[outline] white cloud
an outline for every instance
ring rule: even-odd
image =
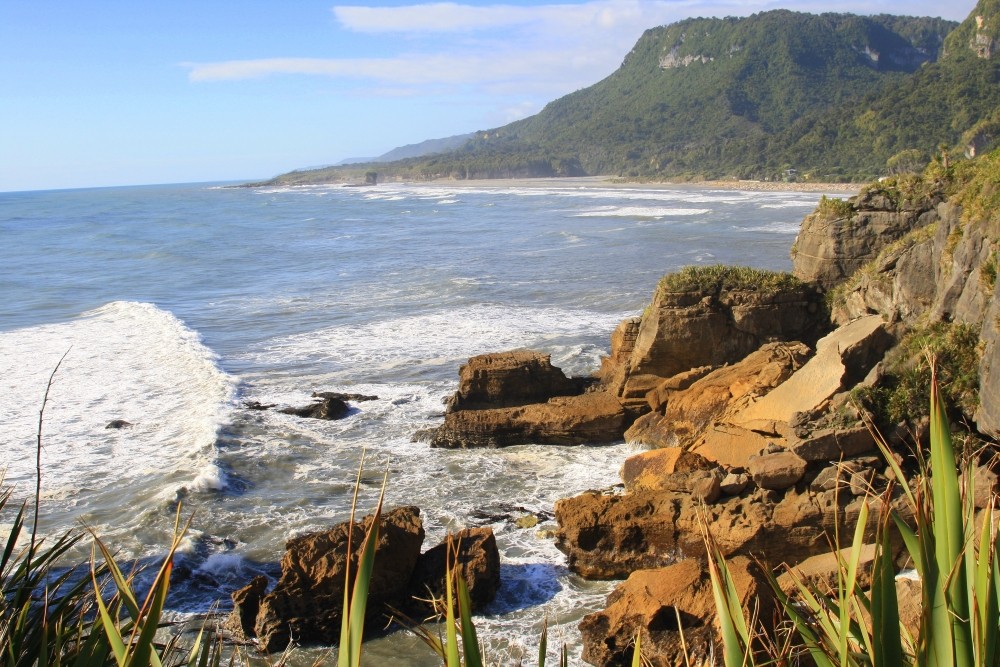
[[[592,0],[587,2],[524,6],[504,4],[478,5],[439,2],[394,7],[338,6],[332,10],[344,29],[366,35],[390,55],[377,58],[268,58],[187,64],[190,80],[201,82],[250,79],[278,75],[298,74],[367,81],[370,89],[403,87],[412,92],[415,87],[435,86],[438,94],[442,88],[472,87],[487,94],[517,86],[551,98],[591,84],[612,72],[645,29],[695,15],[704,16],[745,15],[779,6],[800,11],[849,11],[865,13],[899,11],[894,0],[794,0],[781,3],[771,0]],[[911,14],[936,14],[930,0],[917,0],[905,9]],[[418,40],[406,42],[415,53],[399,53],[397,34]],[[948,7],[949,11],[961,13],[961,8]]]

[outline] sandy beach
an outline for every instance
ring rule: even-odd
[[[588,176],[583,177],[528,178],[514,179],[439,179],[431,181],[412,182],[433,185],[446,184],[453,187],[462,187],[561,188],[577,188],[602,187],[647,189],[696,188],[754,191],[825,192],[856,194],[865,185],[860,183],[779,182],[739,180],[722,180],[689,182],[662,182],[630,181],[610,176]]]

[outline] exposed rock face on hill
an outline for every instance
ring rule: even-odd
[[[896,202],[879,189],[870,189],[858,196],[855,201],[836,210],[832,205],[823,206],[805,218],[793,249],[794,274],[802,280],[815,282],[825,288],[829,288],[843,281],[876,256],[881,249],[916,229],[934,223],[938,218],[937,205],[943,200],[940,192],[925,194],[914,201]]]

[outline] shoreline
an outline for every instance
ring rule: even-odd
[[[372,187],[403,184],[410,185],[443,186],[462,188],[550,188],[554,187],[569,188],[662,189],[662,190],[688,188],[767,192],[804,192],[857,194],[867,183],[779,182],[739,180],[670,181],[632,181],[609,176],[585,176],[581,177],[562,177],[495,179],[439,179],[423,181],[392,180],[382,181]]]

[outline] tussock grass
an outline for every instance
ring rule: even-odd
[[[663,276],[657,286],[657,293],[684,293],[688,292],[719,293],[723,291],[750,291],[768,294],[774,294],[801,289],[805,284],[790,273],[772,271],[744,266],[717,265],[693,265]]]

